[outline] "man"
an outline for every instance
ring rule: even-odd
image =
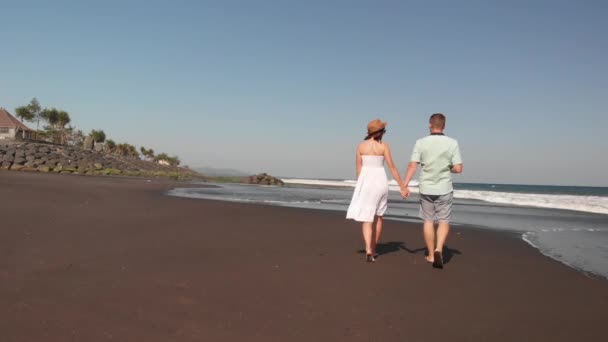
[[[445,128],[446,118],[442,113],[432,114],[429,121],[430,135],[417,140],[409,163],[404,182],[406,189],[416,172],[418,164],[422,165],[419,179],[420,201],[420,216],[424,222],[423,231],[428,253],[426,260],[436,268],[443,268],[443,262],[442,251],[449,232],[449,222],[451,214],[453,195],[453,189],[451,177],[451,173],[461,173],[463,169],[458,143],[455,139],[445,136],[443,132]],[[409,189],[402,194],[405,199],[409,194]],[[438,223],[437,233],[435,234],[434,222]]]

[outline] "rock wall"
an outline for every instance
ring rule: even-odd
[[[168,166],[161,166],[156,163],[133,158],[124,158],[96,151],[83,149],[76,147],[26,142],[5,142],[0,144],[0,170],[67,173],[102,175],[124,175],[169,176],[173,177],[177,173],[177,177],[199,175],[187,169]]]

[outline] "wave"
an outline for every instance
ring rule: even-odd
[[[329,180],[307,179],[285,178],[281,180],[287,184],[291,184],[310,185],[319,186],[342,187],[355,187],[357,180]],[[389,189],[398,191],[399,189],[398,183],[394,180],[390,180],[388,183],[389,185]],[[411,187],[418,187],[418,182],[413,180],[410,184]]]
[[[491,191],[471,190],[454,190],[454,198],[477,200],[493,203],[520,206],[528,206],[553,209],[560,209],[603,214],[608,214],[608,197],[593,196],[571,195],[539,194]],[[357,185],[355,180],[329,180],[307,179],[287,179],[282,180],[287,184],[293,184],[308,185],[324,187],[336,187],[353,188]],[[389,189],[396,192],[400,190],[396,181],[392,180],[389,183]],[[413,181],[410,190],[413,193],[419,193],[418,182]]]
[[[571,210],[604,214],[608,214],[608,197],[590,196],[564,195],[538,194],[512,193],[506,192],[483,191],[463,190],[454,190],[454,198],[481,200],[493,203],[523,206],[529,206],[545,208]]]

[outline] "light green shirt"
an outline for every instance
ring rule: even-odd
[[[458,164],[462,164],[458,143],[455,139],[442,135],[435,134],[419,139],[415,144],[411,158],[411,162],[419,162],[421,166],[421,172],[419,178],[419,188],[421,194],[432,195],[444,195],[453,191],[450,167]]]

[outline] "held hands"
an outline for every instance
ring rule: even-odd
[[[408,188],[405,184],[402,184],[400,187],[400,193],[402,198],[405,199],[410,196],[410,192]]]

